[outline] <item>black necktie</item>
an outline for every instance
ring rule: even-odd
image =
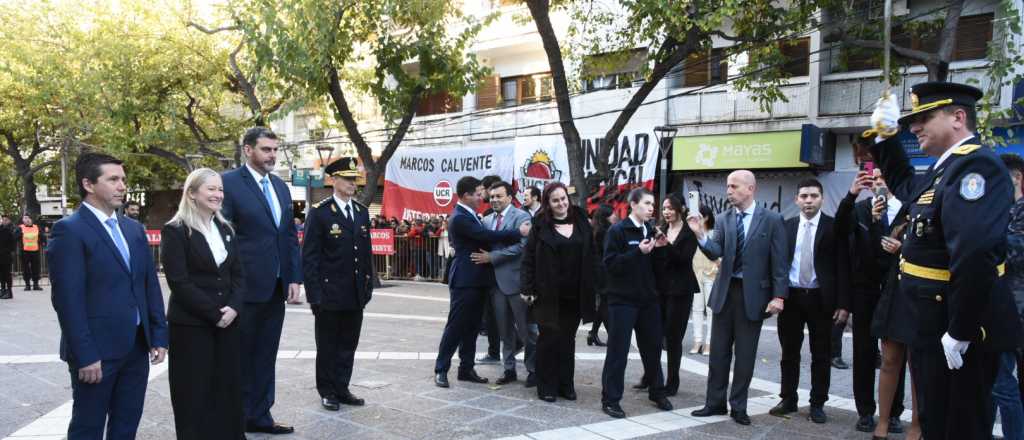
[[[350,221],[352,221],[354,220],[351,212],[351,205],[346,205],[345,210],[345,214],[346,218]]]
[[[740,212],[737,216],[737,222],[736,227],[737,233],[736,252],[734,262],[734,268],[733,275],[742,273],[743,261],[742,259],[745,242],[745,238],[744,219],[747,214],[744,212]]]

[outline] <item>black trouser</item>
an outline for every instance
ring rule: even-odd
[[[473,369],[475,364],[476,344],[477,334],[480,328],[481,318],[483,311],[484,297],[489,295],[489,288],[478,286],[474,287],[450,287],[450,308],[447,320],[442,335],[435,364],[435,373],[448,373],[453,355],[458,351],[460,358],[459,372],[467,372]]]
[[[735,364],[732,368],[733,372],[732,388],[728,398],[731,409],[737,411],[746,411],[749,388],[753,375],[759,338],[763,320],[750,320],[746,315],[742,279],[732,278],[729,285],[726,300],[720,311],[714,314],[711,333],[711,352],[709,358],[709,371],[706,398],[706,406],[717,409],[725,408],[727,391],[729,384],[729,372],[735,348]]]
[[[22,251],[22,273],[26,288],[31,286],[30,282],[38,285],[40,277],[40,251]]]
[[[336,398],[347,393],[353,370],[354,359],[360,335],[363,318],[363,310],[349,310],[341,311],[319,308],[315,316],[315,340],[317,349],[316,364],[316,387],[321,397],[332,397]]]
[[[871,333],[871,325],[880,296],[879,291],[873,291],[854,289],[852,293],[853,345],[853,388],[858,415],[863,416],[873,416],[876,411],[875,393],[876,389],[876,364],[878,357],[878,338],[873,337]],[[895,397],[893,397],[891,417],[900,417],[904,410],[903,402],[905,385],[906,364],[905,361],[900,371]]]
[[[270,411],[275,401],[276,391],[276,360],[281,338],[285,314],[285,288],[282,281],[279,277],[275,283],[274,292],[269,300],[263,303],[245,303],[244,310],[239,314],[242,342],[242,392],[247,424],[258,427],[269,427],[275,423]]]
[[[560,391],[574,390],[575,337],[580,323],[580,306],[578,298],[559,301],[557,322],[547,322],[539,323],[539,332],[536,355],[537,393],[542,396],[554,396]]]
[[[661,295],[660,300],[660,305],[665,346],[664,348],[667,353],[667,367],[665,379],[665,389],[670,394],[674,394],[678,389],[680,381],[679,373],[683,351],[683,343],[693,303],[693,295],[688,293],[681,295]],[[649,383],[650,379],[645,368],[644,382]]]
[[[654,301],[644,304],[618,303],[609,305],[609,320],[606,324],[609,331],[606,354],[602,374],[602,404],[617,404],[622,398],[624,386],[624,374],[626,369],[632,334],[635,329],[637,342],[645,372],[651,378],[648,382],[649,397],[653,400],[664,396],[664,378],[661,367],[660,357],[664,335],[661,324],[661,314],[658,302]]]
[[[216,440],[239,440],[244,438],[245,421],[241,387],[241,335],[240,326],[237,320],[226,328],[178,325],[173,323],[169,325],[169,342],[174,351],[169,354],[169,385],[177,438],[183,440],[205,439]]]
[[[596,294],[597,308],[597,313],[591,327],[590,334],[597,335],[599,329],[602,324],[607,322],[608,318],[608,314],[607,295]],[[607,331],[607,324],[606,329]]]
[[[494,308],[490,293],[484,295],[483,304],[482,328],[486,330],[488,343],[487,356],[500,359],[500,342],[501,344],[500,332],[494,314]]]
[[[977,343],[972,343],[963,357],[963,367],[954,371],[948,368],[944,352],[937,339],[919,344],[911,348],[912,373],[917,393],[918,412],[924,438],[931,440],[942,439],[987,439],[992,437],[992,389],[998,369],[998,361],[1001,353],[984,351]]]
[[[843,351],[842,346],[843,333],[844,333],[846,327],[846,323],[836,323],[831,326],[830,345],[830,354],[831,358],[842,358]]]
[[[833,324],[832,318],[834,311],[825,307],[820,289],[790,288],[785,307],[778,317],[778,334],[782,350],[781,363],[781,388],[780,397],[796,402],[798,398],[797,389],[799,383],[801,350],[804,338],[804,326],[808,328],[811,359],[811,380],[810,405],[821,406],[827,401],[830,382],[830,334]]]
[[[5,290],[12,289],[13,285],[12,270],[12,259],[9,253],[8,255],[0,256],[0,290]]]

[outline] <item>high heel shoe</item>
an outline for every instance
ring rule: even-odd
[[[703,344],[695,344],[689,352],[689,354],[693,355],[698,354],[700,353],[703,346]]]
[[[587,339],[587,345],[590,346],[606,347],[608,345],[601,340],[596,332],[590,332]]]
[[[709,356],[710,354],[710,344],[704,344],[702,347],[701,354],[704,356]]]

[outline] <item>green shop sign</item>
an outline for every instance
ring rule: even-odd
[[[801,130],[791,131],[739,134],[684,137],[676,137],[674,142],[672,166],[672,170],[677,171],[726,170],[733,169],[796,168],[805,168],[810,165],[800,162]]]

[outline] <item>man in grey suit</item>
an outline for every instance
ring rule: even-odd
[[[495,382],[500,386],[517,380],[515,356],[519,340],[525,345],[525,363],[528,373],[526,387],[535,386],[535,350],[538,333],[536,326],[528,323],[528,307],[520,295],[520,269],[526,237],[513,244],[497,244],[489,251],[481,250],[470,255],[474,264],[492,264],[497,284],[491,288],[492,301],[496,323],[501,337],[504,375]],[[530,222],[531,218],[530,214],[512,206],[513,188],[508,182],[498,181],[489,187],[490,203],[493,212],[483,219],[484,226],[492,230],[517,230],[524,223]]]
[[[703,408],[692,412],[693,416],[702,417],[726,414],[726,396],[732,352],[736,354],[731,392],[729,396],[730,417],[737,423],[748,426],[751,422],[746,410],[748,391],[753,374],[760,331],[765,317],[781,312],[788,292],[787,239],[781,214],[757,206],[753,198],[756,188],[756,179],[749,170],[737,170],[727,177],[727,198],[732,207],[725,212],[717,215],[713,235],[710,239],[706,237],[700,214],[692,214],[688,219],[689,226],[697,236],[701,251],[711,260],[722,258],[719,274],[711,294],[709,304],[714,314],[706,402]]]

